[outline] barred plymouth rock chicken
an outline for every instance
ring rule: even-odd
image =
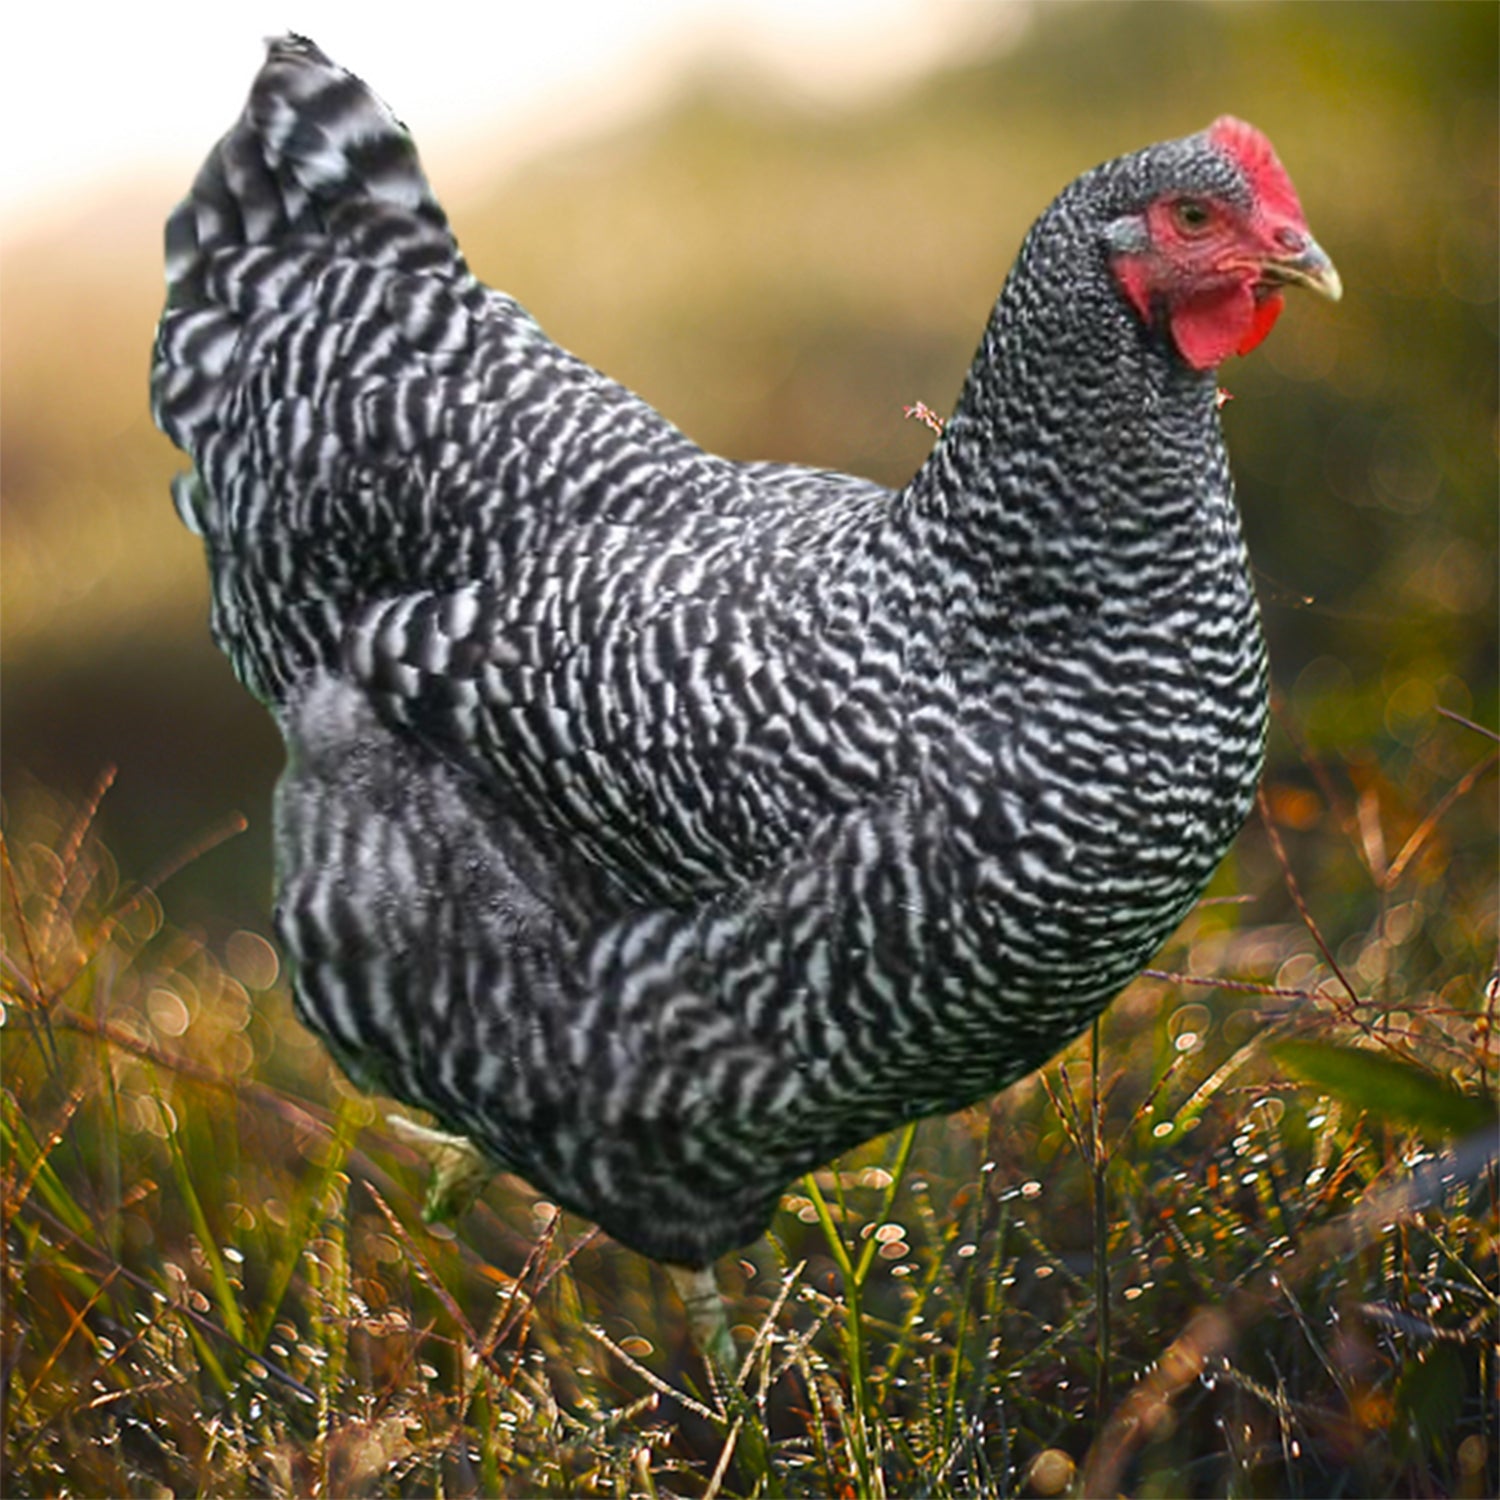
[[[647,1255],[695,1269],[762,1233],[789,1178],[898,1123],[972,1104],[1034,1069],[1085,1026],[1152,955],[1195,902],[1248,812],[1262,757],[1267,687],[1264,649],[1217,416],[1215,366],[1267,335],[1290,283],[1337,298],[1340,286],[1266,137],[1236,118],[1098,166],[1067,187],[1031,230],[997,301],[953,415],[929,459],[898,493],[852,476],[708,455],[641,400],[553,344],[526,311],[470,274],[401,125],[368,89],[304,39],[274,41],[241,118],[214,150],[166,230],[168,292],[151,379],[157,423],[193,460],[173,494],[209,554],[215,638],[281,729],[289,760],[277,794],[278,934],[295,967],[298,1011],[359,1083],[425,1109],[507,1168]]]

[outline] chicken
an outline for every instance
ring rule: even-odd
[[[173,498],[207,548],[215,639],[279,726],[289,759],[276,796],[277,933],[295,968],[297,1010],[360,1085],[395,1095],[642,1253],[691,1269],[760,1235],[788,1179],[897,1124],[980,1101],[1045,1062],[1137,974],[1197,899],[1248,812],[1263,756],[1267,662],[1217,415],[1215,366],[1267,336],[1291,284],[1337,298],[1340,283],[1266,137],[1236,118],[1104,164],[1068,186],[1033,226],[994,307],[957,405],[929,459],[897,493],[852,476],[706,454],[644,402],[552,343],[525,310],[469,273],[400,124],[367,88],[303,38],[274,41],[241,118],[215,148],[166,229],[168,290],[151,377],[156,422],[193,462]]]

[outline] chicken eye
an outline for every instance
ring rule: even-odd
[[[1213,217],[1211,209],[1207,203],[1198,198],[1182,198],[1174,201],[1171,207],[1172,216],[1179,229],[1188,234],[1201,234],[1209,228]]]

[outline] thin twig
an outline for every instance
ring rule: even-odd
[[[1110,1382],[1111,1348],[1110,1276],[1109,1271],[1107,1189],[1106,1177],[1108,1162],[1104,1145],[1100,1075],[1099,1069],[1102,1046],[1100,1016],[1096,1015],[1091,1028],[1090,1066],[1091,1093],[1090,1102],[1090,1142],[1089,1161],[1093,1207],[1096,1320],[1096,1355],[1095,1410],[1097,1419],[1102,1420],[1106,1413]]]
[[[58,855],[59,882],[57,890],[48,897],[50,910],[41,943],[43,951],[50,949],[56,918],[63,905],[63,899],[79,861],[89,829],[93,826],[103,800],[114,783],[117,773],[115,765],[106,765],[99,774],[91,794],[79,807]]]
[[[1476,722],[1453,710],[1440,706],[1435,710],[1439,715],[1495,742],[1500,745],[1500,733]]]
[[[1332,999],[1325,991],[1283,987],[1264,982],[1221,976],[1201,976],[1157,969],[1142,970],[1142,976],[1199,988],[1220,989],[1299,1001],[1310,1001],[1322,998]]]
[[[400,1219],[373,1185],[367,1182],[363,1185],[415,1266],[420,1277],[438,1299],[463,1336],[471,1352],[497,1380],[504,1380],[504,1375],[456,1300],[433,1268]]]
[[[1500,764],[1500,751],[1496,751],[1474,765],[1438,802],[1408,838],[1387,870],[1383,884],[1387,891],[1394,887],[1410,862],[1420,851],[1439,823],[1458,800],[1467,795],[1484,775]]]
[[[55,1004],[77,981],[93,962],[125,919],[148,899],[155,899],[157,888],[173,875],[220,844],[245,831],[249,824],[242,814],[234,813],[210,829],[195,842],[164,862],[148,879],[140,883],[109,911],[93,936],[93,945],[76,964],[51,986],[50,996],[37,987],[46,1005]]]
[[[1279,832],[1272,817],[1265,791],[1262,787],[1257,794],[1257,805],[1271,846],[1281,867],[1286,888],[1308,931],[1334,974],[1356,1007],[1361,1003],[1358,993],[1343,971],[1322,933],[1303,895],[1292,868]],[[1345,1019],[1353,1021],[1354,1017],[1346,1015]]]

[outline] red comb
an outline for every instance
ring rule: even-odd
[[[1254,126],[1234,116],[1220,116],[1208,129],[1208,138],[1217,147],[1235,160],[1249,181],[1262,209],[1279,218],[1290,218],[1302,224],[1303,214],[1297,193],[1268,138]]]

